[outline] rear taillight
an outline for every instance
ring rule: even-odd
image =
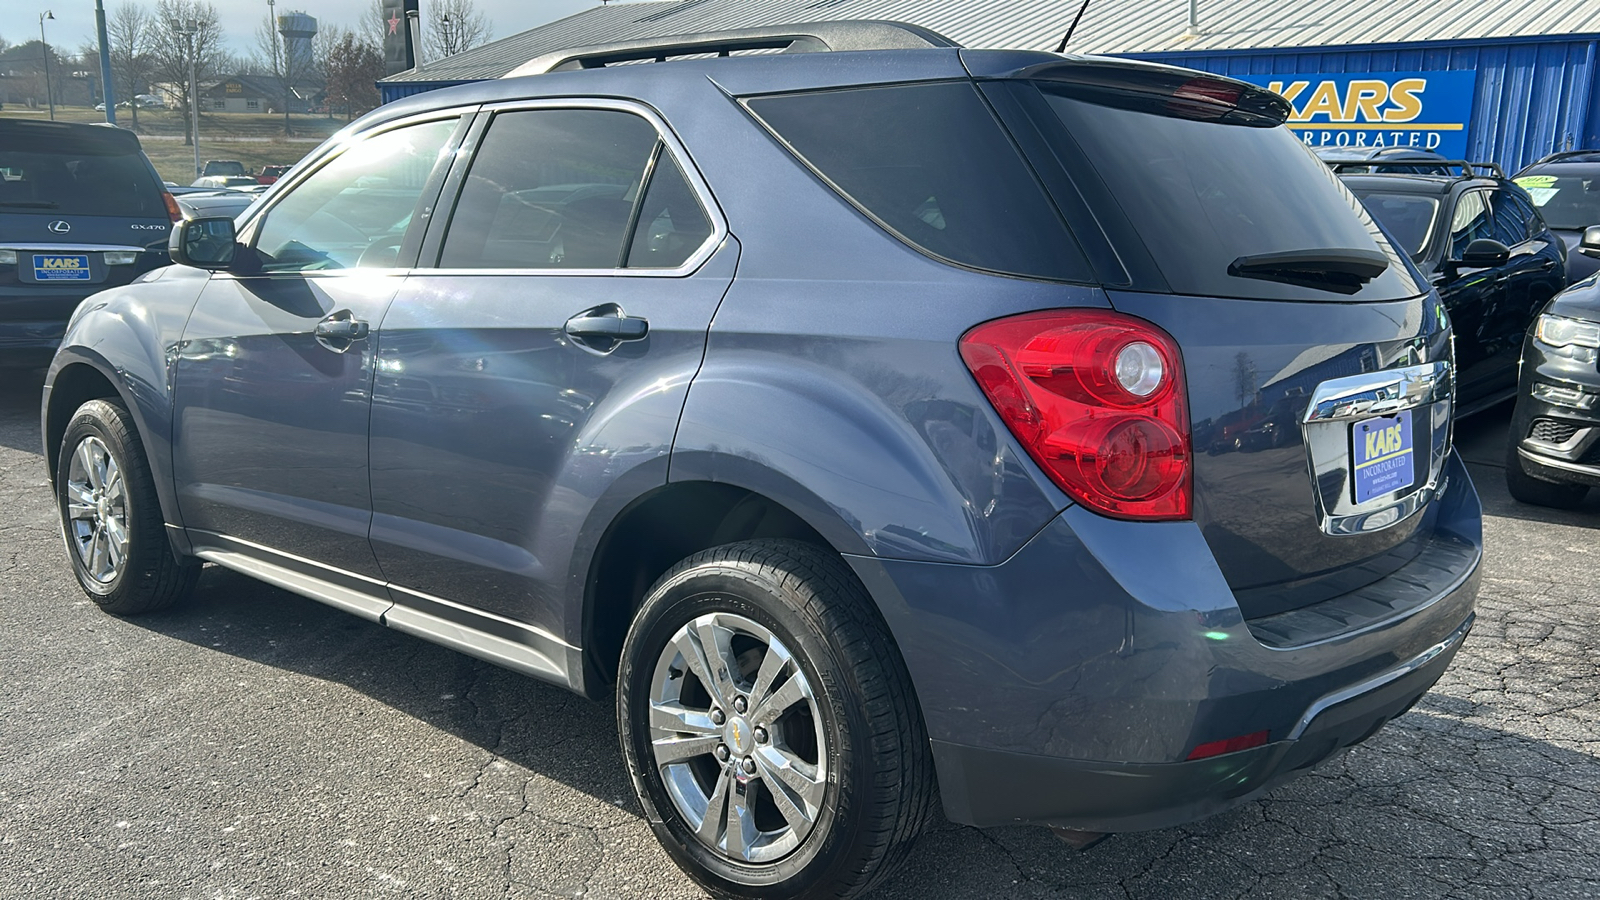
[[[1147,321],[1105,310],[1059,310],[1026,314],[985,323],[969,331],[959,342],[962,358],[1009,429],[1050,478],[1074,500],[1098,512],[1120,518],[1146,520],[1187,519],[1192,513],[1192,486],[1190,435],[1181,356],[1174,339]]]
[[[181,221],[183,217],[182,212],[178,204],[173,195],[168,192],[162,192],[163,200],[167,211],[172,221],[175,222]]]

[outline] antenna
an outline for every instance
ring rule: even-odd
[[[1089,4],[1091,0],[1084,0],[1065,35],[1056,49],[1056,53],[1063,53],[1070,39]]]

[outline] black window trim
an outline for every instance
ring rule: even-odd
[[[642,103],[622,99],[577,97],[524,99],[483,105],[458,151],[437,207],[444,214],[433,216],[415,270],[430,275],[591,277],[595,276],[681,278],[693,275],[721,247],[731,232],[723,212],[681,141],[656,110]],[[635,220],[662,152],[672,153],[713,228],[709,237],[679,266],[671,268],[628,268],[621,266],[631,246],[632,229],[627,233],[617,267],[597,269],[519,267],[515,268],[449,268],[438,266],[448,225],[461,196],[471,163],[496,114],[537,110],[585,110],[621,112],[639,116],[654,128],[658,139],[640,184],[639,196],[629,220]]]
[[[402,128],[440,121],[457,120],[456,128],[446,144],[440,160],[425,182],[394,266],[281,272],[213,272],[211,277],[223,279],[288,277],[315,278],[408,274],[414,267],[417,253],[424,239],[424,230],[438,204],[439,193],[451,168],[451,159],[456,156],[480,106],[472,104],[430,111],[387,121],[361,131],[336,137],[322,153],[294,175],[292,180],[281,178],[270,187],[268,201],[248,207],[237,227],[237,240],[240,245],[254,249],[262,222],[286,195],[359,143],[376,136]]]

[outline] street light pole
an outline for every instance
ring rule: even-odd
[[[53,99],[53,93],[50,81],[49,56],[49,48],[46,42],[44,22],[48,20],[54,20],[53,12],[46,10],[39,15],[41,38],[41,52],[44,62],[44,76],[51,121],[55,120],[55,113]]]
[[[107,33],[106,17],[102,0],[96,0],[96,22],[102,85],[102,98],[104,102],[106,122],[116,125],[116,105],[113,84],[113,77]]]

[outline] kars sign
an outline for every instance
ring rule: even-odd
[[[1430,150],[1458,160],[1465,156],[1477,72],[1473,71],[1435,71],[1431,72],[1274,75],[1244,75],[1241,79],[1273,90],[1288,99],[1295,110],[1287,125],[1310,146],[1386,147],[1401,146]]]

